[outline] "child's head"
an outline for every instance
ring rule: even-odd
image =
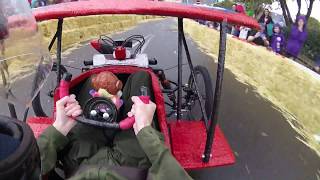
[[[267,7],[264,11],[264,13],[265,17],[271,16],[270,15],[270,11]]]
[[[279,24],[275,24],[273,28],[273,32],[277,34],[281,33],[281,26]]]
[[[236,8],[237,4],[233,4],[232,6],[232,10],[235,11],[236,11]]]
[[[306,17],[304,16],[298,16],[296,20],[296,23],[298,27],[306,28],[304,27],[306,27]]]

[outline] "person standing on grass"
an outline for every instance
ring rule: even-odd
[[[243,5],[239,4],[234,4],[232,7],[235,12],[242,14],[246,14],[245,11],[245,9]],[[240,33],[241,27],[239,26],[232,26],[231,34],[234,36],[238,37]]]
[[[308,35],[307,32],[307,22],[305,16],[298,16],[296,20],[296,23],[291,27],[291,31],[288,39],[286,49],[287,55],[288,57],[297,58],[306,40]]]
[[[269,24],[273,24],[273,21],[271,16],[270,13],[269,9],[265,9],[264,12],[264,13],[260,18],[258,21],[259,24],[263,24],[264,26],[264,33],[267,34],[267,28]]]
[[[283,51],[285,42],[285,38],[282,32],[281,27],[279,24],[275,24],[273,28],[273,35],[271,37],[271,41],[270,46],[272,50],[278,54],[281,54]]]

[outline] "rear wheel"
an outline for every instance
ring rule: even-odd
[[[206,115],[209,120],[210,118],[213,107],[213,91],[212,80],[208,71],[206,67],[200,66],[196,66],[194,69],[196,83],[197,83],[199,91],[199,93],[202,97],[200,99],[196,93],[196,89],[194,81],[191,74],[190,73],[188,84],[192,92],[192,94],[189,98],[188,102],[189,106],[189,115],[190,119],[195,120],[204,120],[199,100],[203,103],[206,111]]]

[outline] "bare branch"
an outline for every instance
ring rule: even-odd
[[[311,14],[313,6],[314,0],[310,0],[310,5],[309,3],[308,10],[306,16],[307,21],[308,20]]]
[[[296,17],[298,17],[301,13],[301,0],[297,0],[298,10]]]
[[[293,22],[292,19],[290,12],[287,5],[286,0],[279,0],[281,8],[283,12],[283,15],[285,19],[287,27],[288,25],[289,27],[292,23]]]

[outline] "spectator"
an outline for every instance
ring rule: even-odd
[[[272,34],[273,24],[274,24],[271,16],[270,13],[269,9],[265,9],[263,14],[258,21],[259,23],[264,25],[264,32],[267,36],[268,40],[269,40]]]
[[[232,10],[236,12],[236,8],[237,4],[233,4],[232,6]]]
[[[283,51],[285,42],[285,38],[282,32],[281,27],[279,24],[275,24],[273,28],[273,34],[271,38],[271,45],[270,45],[273,51],[279,54],[281,54]]]
[[[245,9],[243,5],[239,4],[234,4],[232,7],[233,10],[238,13],[245,14],[246,14],[245,11]],[[237,36],[238,37],[240,33],[240,26],[232,26],[231,34],[234,36]]]
[[[241,26],[240,29],[239,38],[242,39],[246,40],[248,38],[248,34],[251,29],[247,27]]]
[[[269,42],[267,38],[267,35],[266,35],[264,27],[265,27],[264,24],[260,24],[260,30],[258,32],[254,31],[251,31],[249,36],[247,40],[250,42],[253,42],[258,45],[263,45],[267,47],[269,46]]]
[[[305,16],[298,16],[296,20],[296,22],[291,28],[290,34],[287,42],[287,46],[286,49],[288,57],[293,57],[294,59],[297,58],[307,38],[307,24]]]
[[[267,8],[266,10],[265,8],[264,13],[260,18],[258,21],[261,25],[261,23],[264,24],[266,26],[268,24],[273,23],[272,17],[270,16],[270,12]]]
[[[32,0],[31,3],[31,8],[35,8],[45,6],[47,5],[47,1],[45,0]]]

